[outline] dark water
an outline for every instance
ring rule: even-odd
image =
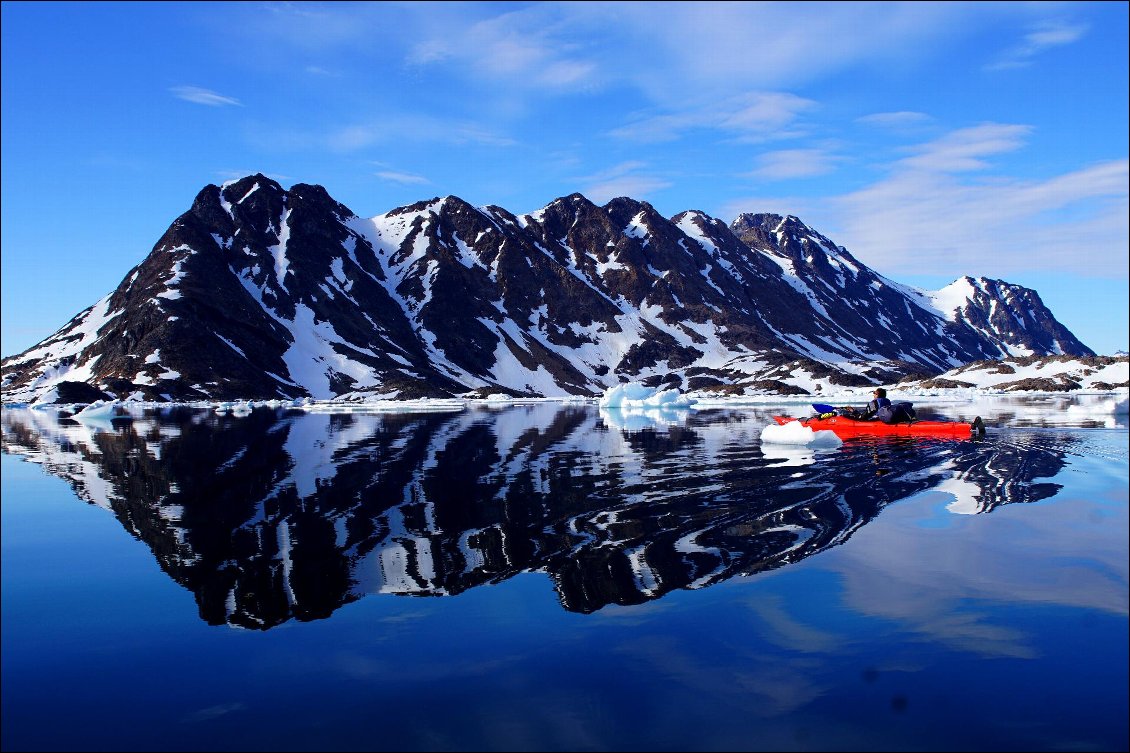
[[[86,425],[40,411],[3,411],[3,749],[29,750],[1126,750],[1128,743],[1128,431],[1111,420],[1037,426],[1013,405],[1000,408],[985,440],[852,440],[826,451],[761,443],[768,410],[708,410],[627,418],[582,405],[539,404],[492,410],[378,414],[309,414],[259,409],[244,417],[185,410]]]

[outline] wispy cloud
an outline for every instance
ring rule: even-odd
[[[441,118],[421,115],[407,115],[387,116],[376,122],[346,126],[334,130],[326,136],[326,143],[333,151],[352,152],[381,143],[426,143],[430,142],[458,146],[470,144],[495,147],[508,147],[516,144],[514,140],[479,124],[470,122],[452,122]]]
[[[380,171],[374,174],[383,180],[390,182],[407,185],[423,185],[432,183],[428,179],[422,176],[409,173],[390,171]]]
[[[1016,150],[1024,146],[1025,138],[1032,130],[1031,126],[988,123],[954,131],[934,141],[910,148],[914,155],[899,162],[901,167],[931,171],[948,172],[960,172],[986,169],[989,165],[985,157]]]
[[[772,180],[809,177],[827,174],[833,171],[838,160],[836,156],[823,149],[802,149],[780,150],[762,154],[758,159],[758,166],[748,175],[755,177]]]
[[[609,135],[621,139],[643,143],[655,143],[675,140],[694,130],[714,129],[740,141],[758,141],[795,137],[805,132],[797,125],[801,115],[816,108],[817,102],[786,92],[753,92],[730,98],[725,101],[682,110],[640,117],[611,131]]]
[[[604,74],[614,80],[630,82],[656,102],[673,108],[693,94],[714,98],[749,89],[766,90],[794,89],[833,72],[868,66],[914,65],[924,53],[952,35],[970,33],[999,19],[1007,10],[988,11],[973,3],[782,3],[666,2],[659,13],[650,3],[567,3],[559,27],[583,27],[599,39],[603,29],[615,28],[615,41],[601,45],[598,61]]]
[[[856,122],[863,124],[892,128],[898,128],[921,125],[932,121],[931,117],[925,113],[910,111],[897,111],[895,112],[884,112],[871,114],[857,118]]]
[[[576,29],[576,19],[571,17],[569,9],[556,3],[523,8],[476,20],[460,15],[445,17],[448,23],[436,26],[438,19],[432,19],[433,31],[413,44],[406,57],[407,63],[414,66],[455,64],[473,78],[492,85],[505,84],[508,88],[542,93],[546,90],[574,90],[594,85],[600,67],[590,53],[598,47],[587,50],[573,33]]]
[[[1123,278],[1127,274],[1130,162],[1124,159],[1109,161],[1039,181],[1000,177],[975,183],[943,170],[899,169],[886,178],[860,190],[831,199],[832,219],[839,227],[840,240],[862,260],[886,274],[942,274],[967,273],[1004,277],[1031,270],[1060,271]]]
[[[743,212],[772,212],[796,215],[845,246],[862,261],[885,275],[983,275],[1007,279],[1031,272],[1064,272],[1126,280],[1130,243],[1130,159],[1113,159],[1041,178],[1019,178],[998,172],[992,157],[1023,148],[1031,129],[1024,125],[984,124],[958,130],[908,149],[912,155],[887,164],[885,176],[848,193],[822,196],[761,196],[736,199],[722,207],[720,217],[727,220]],[[790,164],[789,156],[781,157],[781,166]]]
[[[1052,48],[1074,43],[1083,37],[1089,28],[1082,24],[1071,24],[1058,21],[1056,22],[1045,22],[1024,36],[1020,43],[1004,52],[998,59],[986,66],[987,70],[1003,70],[1027,67],[1033,63],[1036,56]]]
[[[815,101],[784,92],[762,92],[748,94],[730,101],[734,108],[721,119],[719,126],[723,129],[743,135],[757,136],[776,132],[787,131],[797,120],[802,113],[815,109],[817,105]]]
[[[170,92],[179,99],[202,105],[217,107],[226,106],[243,106],[239,100],[208,89],[194,86],[180,86],[170,88]]]
[[[409,66],[442,66],[477,83],[506,87],[540,97],[553,90],[607,89],[627,85],[658,107],[679,113],[687,100],[727,98],[741,91],[788,89],[850,66],[880,64],[915,56],[955,30],[977,26],[976,20],[986,15],[973,5],[910,3],[866,4],[667,2],[659,13],[648,3],[537,3],[490,15],[490,5],[469,4],[439,17],[424,4],[403,33],[411,41],[404,58]]]
[[[648,164],[637,161],[630,161],[621,163],[593,175],[581,178],[577,182],[583,185],[582,193],[594,203],[603,204],[614,198],[625,196],[640,199],[670,186],[670,181],[647,172]]]

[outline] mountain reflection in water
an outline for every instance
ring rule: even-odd
[[[642,429],[639,415],[625,423],[588,405],[539,404],[448,413],[323,414],[258,409],[243,418],[185,409],[122,420],[100,430],[41,410],[4,410],[3,451],[26,457],[69,482],[81,498],[110,510],[128,531],[149,546],[164,571],[194,594],[204,621],[265,630],[292,619],[317,620],[368,594],[449,596],[531,571],[548,573],[564,609],[579,613],[654,600],[675,589],[692,589],[788,565],[843,542],[890,504],[933,488],[952,493],[954,513],[986,513],[1001,505],[1050,498],[1060,486],[1036,480],[1055,476],[1063,466],[1071,435],[1040,435],[1022,445],[996,440],[853,440],[832,451],[762,446],[759,432],[772,419],[763,411],[695,411]]]

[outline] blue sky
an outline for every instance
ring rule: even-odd
[[[1128,348],[1128,90],[1128,3],[589,3],[57,3],[4,1],[0,26],[2,353],[9,356],[38,342],[116,286],[204,186],[263,171],[285,185],[316,182],[362,217],[447,194],[523,214],[576,191],[600,204],[619,195],[648,201],[667,216],[695,208],[729,222],[740,212],[792,213],[892,280],[934,290],[965,274],[1002,279],[1036,289],[1058,319],[1100,354]]]

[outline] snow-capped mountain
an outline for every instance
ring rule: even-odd
[[[746,213],[729,225],[695,210],[664,218],[648,203],[620,197],[600,208],[578,193],[556,200],[537,212],[517,216],[497,206],[475,207],[454,196],[416,203],[365,220],[315,185],[295,184],[289,191],[261,174],[220,185],[208,185],[116,289],[31,350],[3,360],[3,398],[9,402],[87,402],[101,398],[184,400],[251,398],[417,397],[501,393],[537,396],[594,395],[624,380],[732,392],[802,392],[790,379],[800,374],[851,387],[933,375],[973,361],[1032,355],[1094,355],[1051,315],[1034,291],[996,280],[963,278],[942,291],[924,292],[885,279],[795,217]]]

